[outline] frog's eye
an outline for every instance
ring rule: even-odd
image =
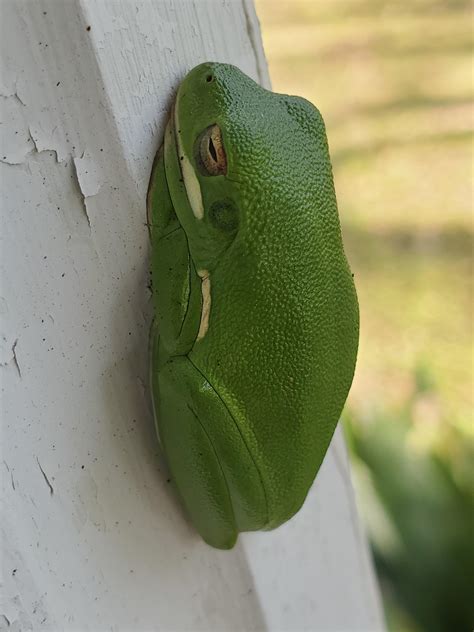
[[[226,155],[223,143],[222,134],[219,126],[214,124],[203,131],[198,140],[198,149],[199,165],[204,175],[214,176],[221,175],[225,175],[227,171],[227,162]]]

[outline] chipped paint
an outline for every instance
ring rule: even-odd
[[[12,165],[22,164],[26,158],[28,154],[36,149],[34,142],[29,131],[23,104],[22,104],[16,93],[11,96],[0,98],[1,115],[0,134],[0,161]]]
[[[75,177],[75,181],[77,185],[79,192],[80,198],[82,205],[83,211],[90,230],[91,228],[91,222],[86,201],[86,196],[82,188],[77,167],[75,159],[72,162],[73,167],[73,172]]]
[[[84,153],[80,158],[73,158],[77,177],[82,194],[85,197],[91,197],[98,194],[102,185],[100,177],[100,172],[97,168],[96,162],[91,155]]]
[[[10,343],[8,341],[8,337],[3,334],[1,341],[0,347],[1,353],[0,358],[0,366],[5,368],[10,366],[15,368],[18,376],[20,379],[22,376],[20,366],[18,359],[16,350],[18,342],[17,338]]]

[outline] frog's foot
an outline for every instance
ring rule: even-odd
[[[173,477],[191,519],[205,541],[216,548],[227,549],[234,546],[239,531],[261,529],[268,520],[265,495],[261,479],[255,463],[231,414],[213,387],[186,356],[172,357],[157,371],[153,373],[153,392],[158,393],[156,405],[160,435]]]

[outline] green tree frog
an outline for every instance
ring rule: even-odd
[[[151,248],[152,288],[155,317],[151,333],[151,386],[158,436],[183,503],[195,527],[208,544],[225,550],[234,546],[239,532],[272,529],[291,518],[300,508],[324,458],[352,382],[358,345],[358,304],[352,276],[344,254],[325,129],[321,114],[312,104],[301,98],[273,93],[261,87],[233,65],[206,62],[194,68],[180,84],[165,133],[164,142],[154,161],[147,201]]]

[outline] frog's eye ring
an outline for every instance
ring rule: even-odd
[[[204,175],[214,176],[227,174],[227,160],[223,142],[221,130],[218,125],[215,124],[208,127],[200,136],[198,142],[198,152],[200,165]]]

